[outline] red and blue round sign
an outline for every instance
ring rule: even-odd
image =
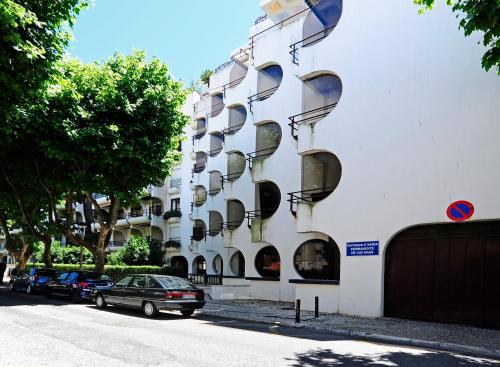
[[[447,210],[447,216],[452,220],[456,222],[461,222],[471,218],[474,212],[474,208],[473,204],[464,200],[460,200],[462,201],[457,201],[451,204],[450,205]]]

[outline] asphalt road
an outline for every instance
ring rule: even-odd
[[[163,313],[155,320],[144,319],[139,312],[113,308],[102,311],[89,304],[72,304],[63,299],[47,299],[42,296],[29,296],[17,293],[9,293],[7,289],[0,287],[0,366],[107,366],[257,366],[261,367],[270,366],[418,366],[427,367],[500,366],[499,361],[436,351],[347,339],[343,337],[306,330],[216,318],[197,313],[191,318],[186,319],[175,313]]]

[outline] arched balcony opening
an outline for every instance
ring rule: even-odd
[[[209,229],[207,234],[212,237],[216,236],[221,232],[223,225],[223,217],[219,212],[215,211],[209,211]]]
[[[110,250],[115,250],[119,248],[125,244],[126,242],[126,237],[124,233],[120,231],[116,230],[114,230],[112,236],[112,240],[110,241],[108,245]]]
[[[130,231],[130,238],[135,237],[144,237],[142,231],[141,231],[137,228],[131,228]]]
[[[78,225],[85,226],[86,224],[82,213],[78,211],[76,211],[75,216],[75,223]]]
[[[236,56],[232,58],[234,61],[233,65],[230,71],[229,80],[227,87],[232,88],[240,84],[243,80],[247,74],[248,70],[248,55],[242,54]]]
[[[194,132],[192,136],[192,140],[198,140],[202,138],[205,135],[207,131],[207,122],[206,118],[200,118],[196,120],[191,124],[191,125]]]
[[[218,254],[214,257],[212,264],[213,270],[216,275],[223,275],[223,261],[222,257]]]
[[[283,71],[280,65],[276,64],[272,64],[258,70],[257,91],[255,95],[248,97],[248,101],[250,112],[252,112],[252,107],[254,103],[258,101],[262,101],[272,96],[276,92],[280,85],[283,78]]]
[[[208,194],[212,196],[217,195],[222,189],[222,174],[218,171],[211,171],[209,175],[209,189]]]
[[[130,215],[131,218],[140,217],[144,215],[144,211],[141,205],[139,203],[131,208]]]
[[[207,152],[207,155],[211,157],[215,157],[216,156],[222,151],[223,147],[223,141],[224,137],[222,133],[220,132],[214,132],[209,134],[210,136],[210,151]]]
[[[222,131],[223,135],[223,139],[227,135],[233,135],[242,128],[246,121],[247,117],[247,112],[246,108],[242,105],[235,105],[228,108],[228,127]]]
[[[342,173],[342,169],[341,164],[337,156],[329,152],[319,152],[302,156],[302,188],[300,191],[288,193],[289,196],[290,210],[295,216],[296,212],[296,205],[300,202],[314,203],[322,200],[331,194],[337,187],[340,181]]]
[[[235,230],[241,225],[245,218],[245,208],[242,202],[238,200],[232,199],[234,200],[228,200],[226,204],[227,205],[226,216],[227,221],[222,224],[222,228],[230,230]]]
[[[223,93],[218,93],[216,94],[211,96],[211,110],[210,117],[215,117],[220,114],[223,110],[225,105],[224,104],[223,97],[224,99]]]
[[[294,265],[297,272],[303,279],[309,279],[339,281],[340,277],[340,252],[338,246],[333,239],[328,238],[328,241],[317,239],[308,240],[299,246],[294,255]]]
[[[151,239],[154,240],[163,242],[164,240],[164,236],[163,232],[161,228],[157,226],[152,226],[151,229]]]
[[[201,255],[198,255],[193,261],[192,267],[194,275],[195,274],[203,274],[203,275],[207,273],[206,269],[206,262],[205,258]]]
[[[199,207],[203,205],[206,201],[207,197],[207,192],[206,188],[202,185],[197,185],[195,188],[194,198],[193,202],[195,206],[195,207]]]
[[[315,123],[327,116],[337,105],[342,93],[342,83],[340,79],[337,75],[329,73],[324,73],[312,76],[303,80],[302,103],[302,113],[294,115],[289,117],[292,137],[298,140],[297,129],[297,125],[305,123]]]
[[[245,169],[246,165],[246,160],[244,155],[240,152],[232,152],[227,154],[227,175],[223,176],[223,182],[227,181],[231,182],[237,180],[243,173]]]
[[[172,270],[172,275],[178,276],[183,278],[187,278],[188,276],[188,263],[187,259],[183,256],[173,256],[170,261],[170,266]]]
[[[279,279],[280,275],[280,256],[278,250],[273,246],[266,246],[259,250],[255,258],[255,267],[259,275],[265,278],[275,278]]]
[[[271,217],[277,210],[280,204],[281,200],[281,193],[279,187],[274,183],[270,181],[266,181],[255,184],[255,210],[246,212],[247,221],[250,228],[253,219],[266,219]]]
[[[252,169],[254,161],[258,160],[262,160],[272,155],[278,148],[280,144],[282,136],[281,128],[279,124],[275,122],[269,122],[262,124],[258,125],[256,129],[256,151],[251,153],[247,153],[247,160],[249,163],[249,168]]]
[[[310,0],[309,3],[311,10],[306,17],[304,21],[303,28],[302,40],[296,42],[290,45],[290,53],[292,57],[292,63],[299,64],[298,51],[301,47],[307,47],[315,44],[325,38],[331,33],[338,23],[342,14],[342,0]]]
[[[206,230],[206,225],[204,221],[199,219],[195,219],[191,239],[193,241],[200,241],[204,239],[205,238]]]
[[[245,260],[243,255],[241,251],[238,251],[232,255],[230,259],[230,269],[232,273],[236,276],[243,277],[245,276]]]
[[[207,158],[207,154],[204,152],[196,152],[195,155],[195,163],[192,172],[195,173],[199,173],[203,172],[206,167]]]

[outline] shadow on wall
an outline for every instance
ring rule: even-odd
[[[499,366],[496,362],[488,359],[451,354],[444,352],[430,352],[422,350],[413,350],[406,352],[400,351],[396,352],[376,353],[366,355],[338,354],[329,349],[319,349],[297,354],[295,358],[287,358],[291,366],[310,367],[336,367],[340,366],[351,367],[381,366],[422,367],[444,366],[448,367],[483,366]]]

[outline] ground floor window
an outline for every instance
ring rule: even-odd
[[[255,260],[255,266],[258,273],[263,277],[273,277],[278,278],[280,275],[280,256],[278,252],[275,247],[271,246],[267,246],[258,251]]]
[[[337,245],[331,238],[330,241],[318,240],[310,240],[302,244],[297,250],[294,256],[294,263],[296,270],[300,276],[306,279],[339,280],[340,276],[340,253]]]

